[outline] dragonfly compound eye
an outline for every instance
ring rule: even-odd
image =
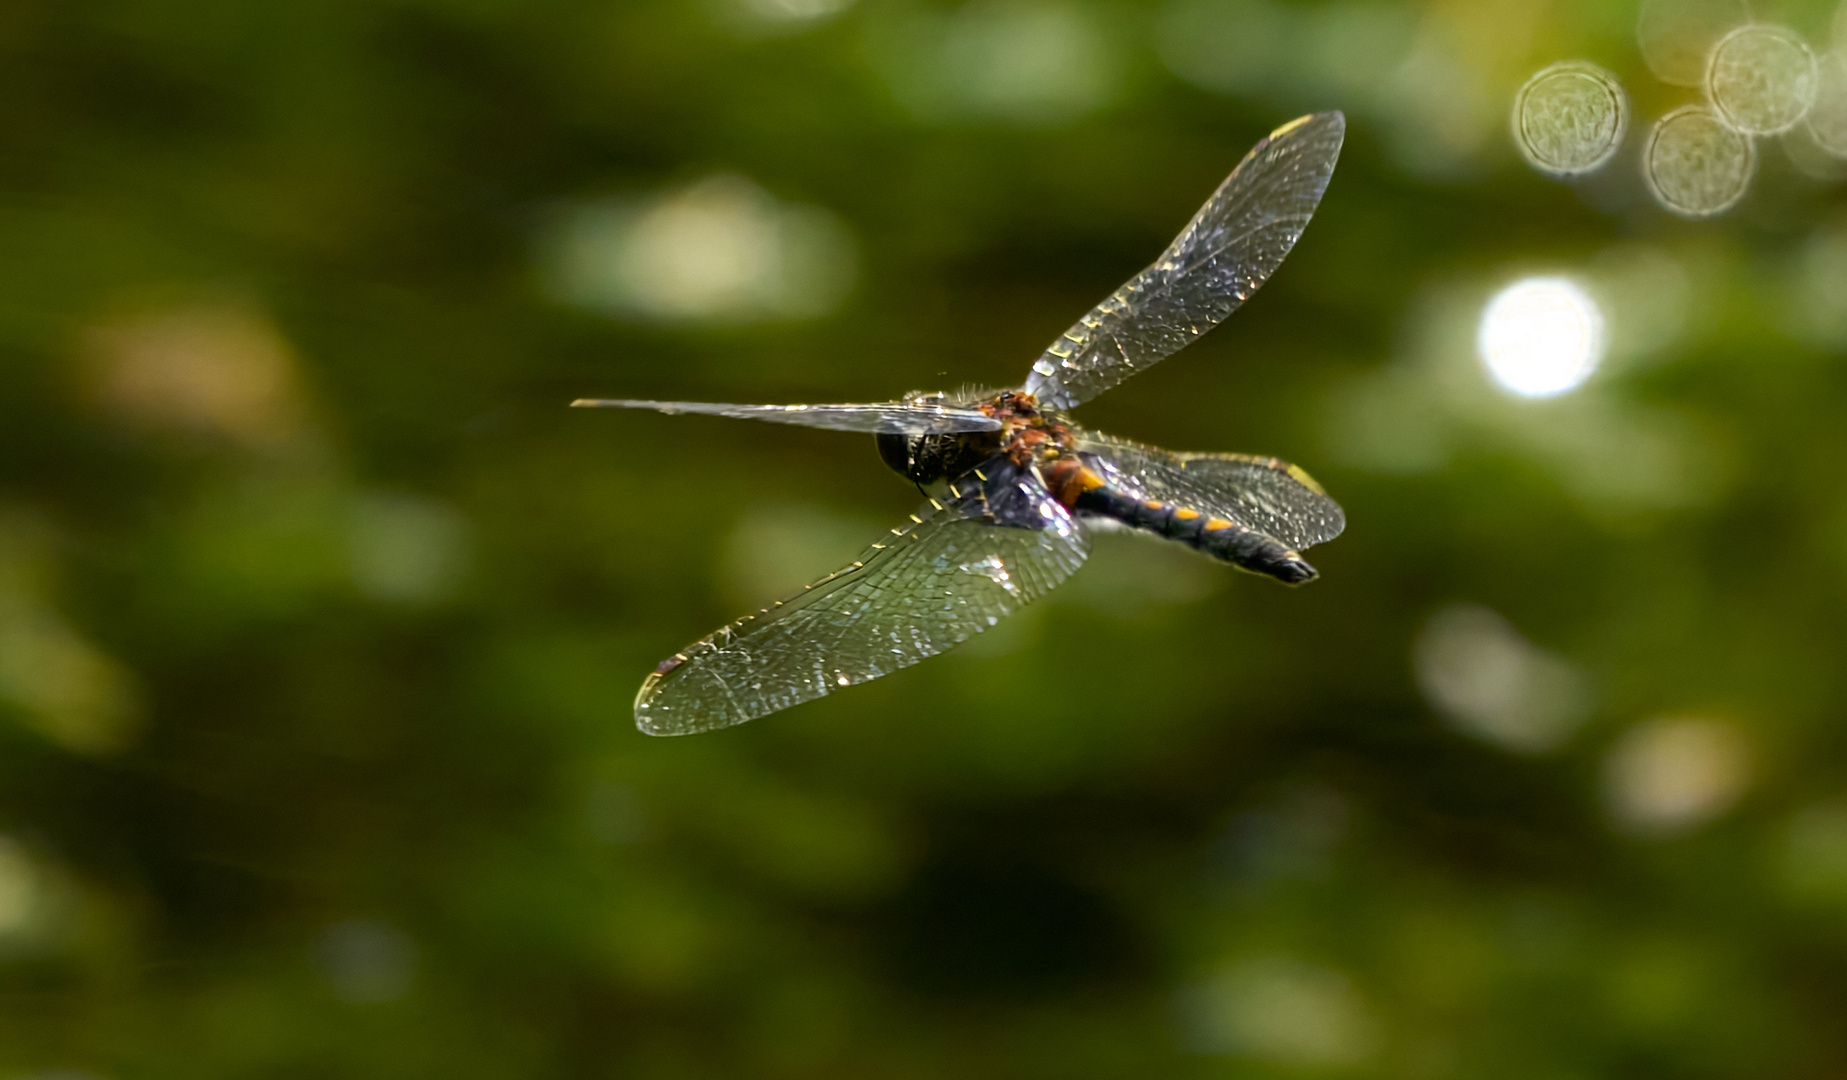
[[[877,434],[875,438],[880,456],[887,466],[902,475],[914,480],[922,480],[915,473],[918,461],[918,451],[923,441],[922,437],[893,434]]]
[[[914,436],[899,434],[879,434],[875,436],[881,457],[890,468],[914,482],[925,484],[964,473],[998,451],[998,442],[988,433]]]

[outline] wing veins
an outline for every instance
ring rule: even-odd
[[[1250,298],[1276,270],[1310,221],[1335,165],[1344,133],[1344,120],[1337,112],[1307,117],[1280,128],[1251,151],[1162,254],[1160,258],[1113,293],[1062,334],[1034,364],[1025,388],[1053,407],[1070,408],[1163,359],[1211,329]]]
[[[729,625],[676,655],[688,658],[649,678],[637,699],[637,722],[653,734],[681,734],[734,724],[828,693],[839,687],[880,677],[959,644],[1044,593],[1074,571],[1089,551],[1085,532],[1027,471],[999,458],[991,481],[950,487],[956,495],[847,567],[828,575],[779,606]],[[1005,507],[989,502],[990,488],[1009,497]],[[1034,513],[1022,516],[1019,501],[1024,499]],[[1014,510],[1004,523],[996,513]]]

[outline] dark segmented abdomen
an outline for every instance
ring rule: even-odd
[[[1073,508],[1078,512],[1103,516],[1175,540],[1247,570],[1271,576],[1290,584],[1299,584],[1317,577],[1315,569],[1298,554],[1274,539],[1251,528],[1174,503],[1145,499],[1104,483],[1077,494]]]

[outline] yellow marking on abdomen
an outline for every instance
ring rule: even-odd
[[[1181,520],[1191,520],[1201,516],[1199,511],[1188,509],[1180,509],[1175,511],[1175,517]]]
[[[1164,504],[1157,500],[1147,500],[1143,503],[1145,507],[1152,510],[1158,510],[1162,509]]]
[[[1215,531],[1232,528],[1234,523],[1223,519],[1213,518],[1205,522],[1204,529],[1208,531]]]

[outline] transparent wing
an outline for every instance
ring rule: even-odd
[[[912,665],[980,633],[1065,580],[1088,556],[1088,538],[1082,526],[1043,488],[1036,475],[997,460],[955,483],[943,501],[931,500],[912,519],[847,566],[779,604],[730,625],[669,659],[644,682],[636,701],[636,721],[642,731],[657,735],[687,734],[737,724]]]
[[[1259,531],[1297,552],[1338,537],[1346,525],[1343,511],[1304,470],[1279,459],[1246,455],[1176,453],[1094,432],[1084,432],[1078,450],[1109,483],[1151,499],[1173,503]]]
[[[787,405],[749,405],[693,402],[668,402],[619,399],[576,399],[571,407],[583,408],[598,407],[651,409],[670,414],[696,413],[766,421],[837,430],[883,434],[917,435],[999,430],[1001,423],[975,408],[941,404],[902,402],[855,404]]]
[[[1214,327],[1250,297],[1280,265],[1313,216],[1335,166],[1344,136],[1344,118],[1338,111],[1304,117],[1276,130],[1249,153],[1157,262],[1128,282],[1067,331],[1035,362],[1024,389],[1052,408],[1072,408],[1174,353]]]

